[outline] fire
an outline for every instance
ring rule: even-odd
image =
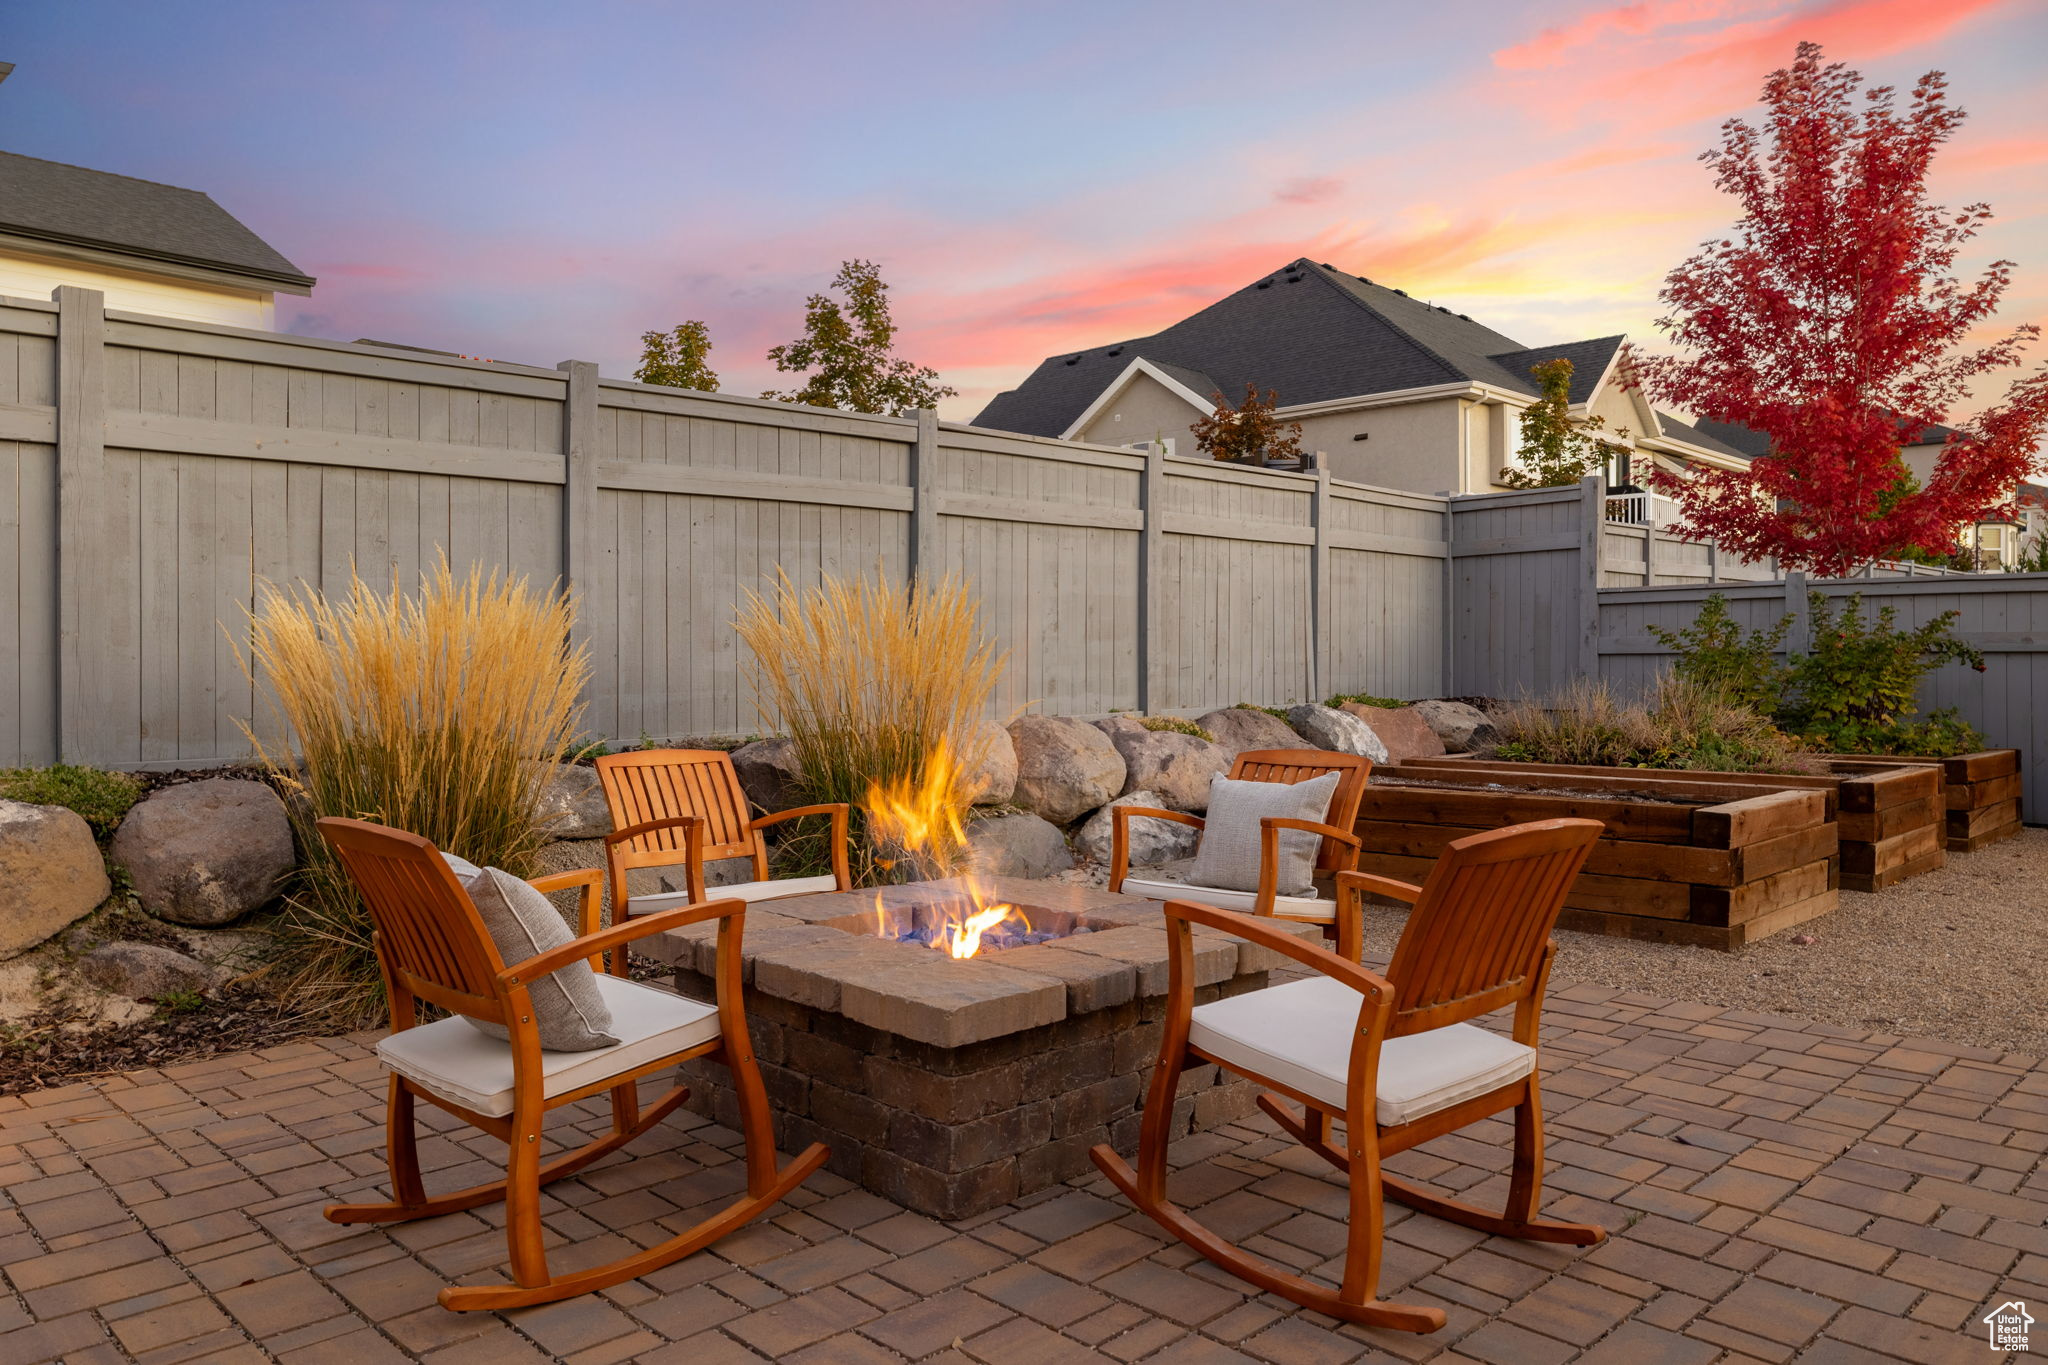
[[[1013,919],[1020,933],[1031,928],[1021,908],[991,898],[970,874],[963,814],[970,803],[963,781],[965,772],[949,746],[942,743],[927,757],[922,774],[869,785],[864,804],[874,837],[899,855],[881,863],[891,870],[904,861],[923,879],[963,876],[970,908],[947,905],[944,920],[925,941],[959,960],[978,953],[984,934]],[[897,936],[880,895],[875,906],[878,933],[885,938]]]

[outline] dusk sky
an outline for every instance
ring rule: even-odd
[[[1903,85],[1938,67],[1972,118],[1936,167],[1947,203],[1989,199],[1998,217],[1969,265],[2006,255],[2020,265],[2001,323],[2048,319],[2048,6],[2043,0],[1644,0],[1633,4],[1437,0],[1429,4],[877,3],[178,3],[0,0],[0,57],[19,68],[0,90],[0,149],[203,189],[321,282],[311,299],[279,297],[279,327],[329,338],[366,336],[544,365],[573,356],[628,376],[642,330],[707,319],[726,390],[750,395],[778,381],[762,353],[798,331],[803,303],[849,257],[876,258],[893,288],[902,352],[962,390],[945,414],[964,419],[1048,354],[1147,334],[1302,254],[1464,311],[1529,345],[1622,331],[1649,337],[1661,275],[1734,215],[1696,160],[1725,116],[1753,113],[1760,80],[1810,37],[1875,81]]]

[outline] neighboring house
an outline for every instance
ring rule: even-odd
[[[1958,528],[1957,541],[1959,548],[1976,550],[1985,568],[2002,567],[2016,562],[2023,550],[2048,528],[2048,489],[2027,482],[2016,491],[2009,518],[1993,518]],[[1923,487],[1932,477],[1943,448],[1958,433],[1952,428],[1934,423],[1909,434],[1902,430],[1901,460],[1912,475]],[[1702,421],[1698,428],[1752,459],[1770,453],[1770,438],[1752,429],[1732,423]]]
[[[0,151],[0,295],[46,300],[58,285],[76,285],[103,291],[109,308],[246,328],[273,329],[275,294],[308,295],[316,282],[202,192]],[[0,81],[12,69],[0,62]]]
[[[975,420],[976,426],[1127,447],[1164,436],[1174,454],[1194,454],[1190,424],[1215,409],[1214,395],[1241,402],[1247,382],[1278,392],[1279,416],[1303,424],[1302,445],[1336,476],[1363,483],[1428,493],[1492,491],[1519,446],[1519,416],[1539,394],[1530,369],[1560,355],[1573,361],[1572,411],[1606,419],[1606,436],[1625,451],[1609,470],[1610,483],[1627,486],[1646,460],[1676,470],[1695,463],[1739,469],[1742,453],[1648,405],[1642,393],[1621,382],[1621,335],[1532,348],[1457,313],[1324,264],[1298,260],[1154,335],[1048,357],[1015,389],[996,396]]]

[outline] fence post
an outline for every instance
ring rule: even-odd
[[[1596,473],[1586,475],[1580,482],[1581,531],[1579,592],[1580,596],[1580,625],[1579,674],[1590,680],[1599,679],[1599,592],[1601,584],[1601,555],[1604,537],[1604,475]]]
[[[1330,582],[1331,549],[1330,542],[1332,495],[1329,471],[1319,464],[1315,472],[1312,506],[1314,541],[1311,558],[1310,604],[1310,645],[1308,695],[1311,700],[1319,699],[1335,690],[1330,681],[1329,646],[1331,627]]]
[[[595,553],[599,380],[597,363],[584,361],[562,361],[556,367],[565,373],[563,424],[564,477],[562,515],[562,573],[565,591],[578,595],[596,579]],[[583,603],[579,603],[571,628],[572,645],[586,645],[590,634]]]
[[[58,612],[56,679],[59,713],[57,760],[68,764],[95,764],[113,760],[110,709],[103,701],[101,682],[107,675],[98,658],[112,614],[112,592],[100,547],[106,409],[104,296],[101,291],[62,285],[51,294],[58,307],[57,480],[58,519],[56,565]]]
[[[1455,505],[1454,496],[1447,494],[1444,501],[1443,539],[1444,547],[1441,626],[1441,669],[1438,695],[1459,695],[1455,674],[1456,662],[1456,637],[1458,621],[1456,608]]]
[[[1809,652],[1811,647],[1811,628],[1807,577],[1802,571],[1787,572],[1783,587],[1785,610],[1792,618],[1785,642],[1785,650],[1788,657]]]
[[[1710,540],[1706,543],[1708,570],[1708,580],[1709,584],[1719,583],[1718,568],[1718,543]]]
[[[1155,637],[1163,612],[1160,605],[1163,596],[1165,457],[1161,442],[1153,441],[1145,451],[1140,493],[1142,515],[1138,602],[1138,712],[1147,714],[1165,702],[1165,663]]]
[[[911,450],[911,487],[912,495],[910,559],[912,576],[929,577],[938,575],[941,557],[937,485],[938,463],[938,419],[934,409],[918,409],[912,414],[916,420],[915,442]]]

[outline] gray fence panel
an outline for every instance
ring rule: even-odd
[[[58,722],[57,665],[57,453],[55,443],[57,372],[56,313],[53,305],[0,306],[0,755],[12,753],[28,764],[55,761]]]

